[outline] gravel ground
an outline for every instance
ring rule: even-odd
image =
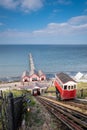
[[[36,99],[34,99],[35,103],[35,104],[31,106],[30,112],[28,112],[27,118],[26,120],[28,121],[23,121],[24,124],[23,124],[21,129],[19,130],[69,130],[66,126],[59,121],[57,120],[59,119],[57,119],[46,110],[43,105],[39,103]]]

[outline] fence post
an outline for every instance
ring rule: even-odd
[[[81,93],[81,97],[83,97],[83,89],[80,90]]]
[[[14,101],[13,94],[11,92],[8,97],[8,121],[9,119],[8,124],[9,130],[15,130],[15,123],[14,120],[15,122],[14,117]]]
[[[3,119],[3,93],[1,89],[0,93],[1,99],[1,105],[2,103],[0,110],[1,108],[1,120],[2,126],[2,130],[5,130],[5,127]]]
[[[3,93],[1,89],[0,94],[1,98],[3,98]]]

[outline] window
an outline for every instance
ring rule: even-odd
[[[70,86],[68,86],[69,91],[70,90]]]
[[[32,81],[37,81],[37,78],[32,78]]]
[[[71,86],[71,89],[73,89],[73,86]]]
[[[41,79],[43,82],[44,78],[44,77],[42,77]]]
[[[74,85],[74,89],[76,89],[76,85]]]
[[[64,90],[68,89],[67,88],[67,85],[64,85]]]

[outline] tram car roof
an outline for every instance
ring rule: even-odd
[[[76,81],[71,78],[71,77],[66,74],[62,72],[58,74],[56,74],[56,77],[60,80],[62,80],[60,81],[64,84],[70,81],[72,81],[76,83]]]

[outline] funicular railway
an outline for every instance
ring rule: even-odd
[[[69,106],[73,108],[81,110],[83,112],[87,113],[87,101],[84,101],[83,99],[83,101],[79,99],[73,99],[69,100],[65,100],[59,101],[57,102],[61,102],[61,103]],[[46,97],[55,101],[57,101],[56,97],[54,96],[46,96]]]
[[[40,103],[44,105],[47,110],[51,113],[59,120],[64,124],[71,130],[87,130],[87,104],[83,104],[76,103],[74,102],[76,98],[77,84],[73,79],[66,74],[62,73],[55,75],[55,79],[54,83],[56,90],[56,96],[58,100],[46,97],[47,96],[42,97],[44,96],[37,96],[36,98]],[[79,109],[77,109],[77,107],[82,107]],[[71,99],[74,99],[72,102]],[[84,106],[86,105],[86,107]],[[61,100],[63,101],[60,101]]]
[[[66,125],[69,129],[74,130],[87,130],[87,113],[84,114],[81,112],[72,108],[71,108],[68,106],[60,102],[56,101],[53,100],[46,97],[38,96],[40,97],[36,97],[37,100],[46,107],[46,109],[50,112],[58,119]]]

